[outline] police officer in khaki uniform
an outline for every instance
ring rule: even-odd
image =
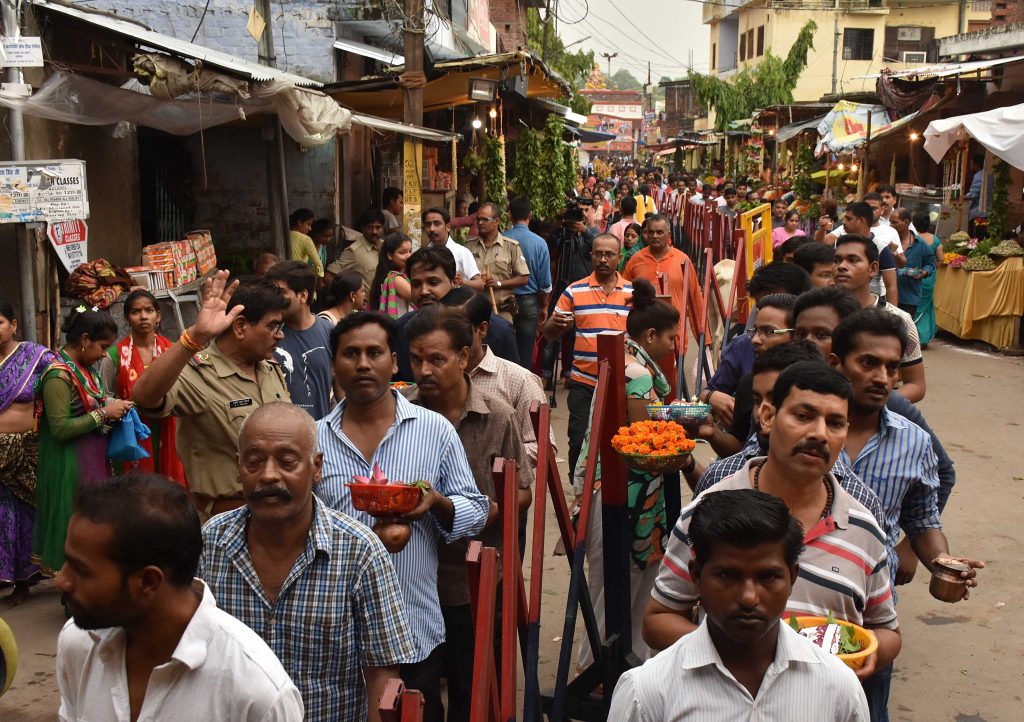
[[[473,254],[485,283],[486,292],[496,307],[496,312],[508,321],[514,321],[515,305],[514,289],[525,285],[529,280],[529,269],[518,242],[499,233],[500,211],[494,203],[484,202],[479,207],[476,214],[479,231],[479,237],[469,239],[465,246]]]
[[[283,334],[283,311],[289,304],[283,293],[273,282],[261,277],[227,285],[228,271],[220,271],[203,285],[201,307],[195,324],[183,332],[178,342],[154,360],[133,388],[133,399],[144,412],[157,418],[177,416],[177,444],[193,499],[204,521],[211,516],[245,504],[237,477],[237,443],[242,421],[264,403],[290,400],[282,372],[271,355]]]

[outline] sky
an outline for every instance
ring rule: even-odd
[[[591,36],[569,50],[580,48],[593,50],[603,72],[607,73],[607,60],[599,56],[600,52],[619,53],[611,62],[612,74],[625,67],[641,82],[646,82],[647,62],[651,62],[652,82],[656,84],[663,75],[674,79],[686,76],[686,68],[692,57],[693,68],[699,72],[707,72],[709,65],[709,28],[702,24],[702,3],[686,0],[557,0],[558,31],[565,45]]]

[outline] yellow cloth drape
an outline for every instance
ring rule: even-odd
[[[936,321],[939,327],[961,338],[982,340],[998,348],[1014,346],[1017,326],[1024,312],[1024,257],[1013,257],[1000,262],[995,270],[974,272],[944,266],[938,269],[934,299]]]

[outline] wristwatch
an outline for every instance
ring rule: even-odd
[[[500,289],[502,287],[502,283],[500,280],[496,282],[497,287]]]

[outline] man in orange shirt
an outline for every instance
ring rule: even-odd
[[[646,246],[631,257],[624,269],[623,276],[628,280],[642,278],[651,282],[657,289],[661,288],[659,274],[666,274],[671,302],[682,314],[684,294],[684,280],[682,262],[686,262],[686,272],[689,277],[689,306],[694,312],[692,318],[698,318],[703,309],[701,292],[697,275],[692,262],[684,252],[671,246],[668,223],[664,216],[655,214],[648,217],[645,226],[645,238]],[[671,398],[676,398],[676,375],[675,354],[671,354],[657,361],[672,386]],[[688,342],[685,329],[681,327],[676,351],[685,351]],[[691,331],[696,338],[698,331],[691,319]],[[685,319],[681,315],[680,324]]]

